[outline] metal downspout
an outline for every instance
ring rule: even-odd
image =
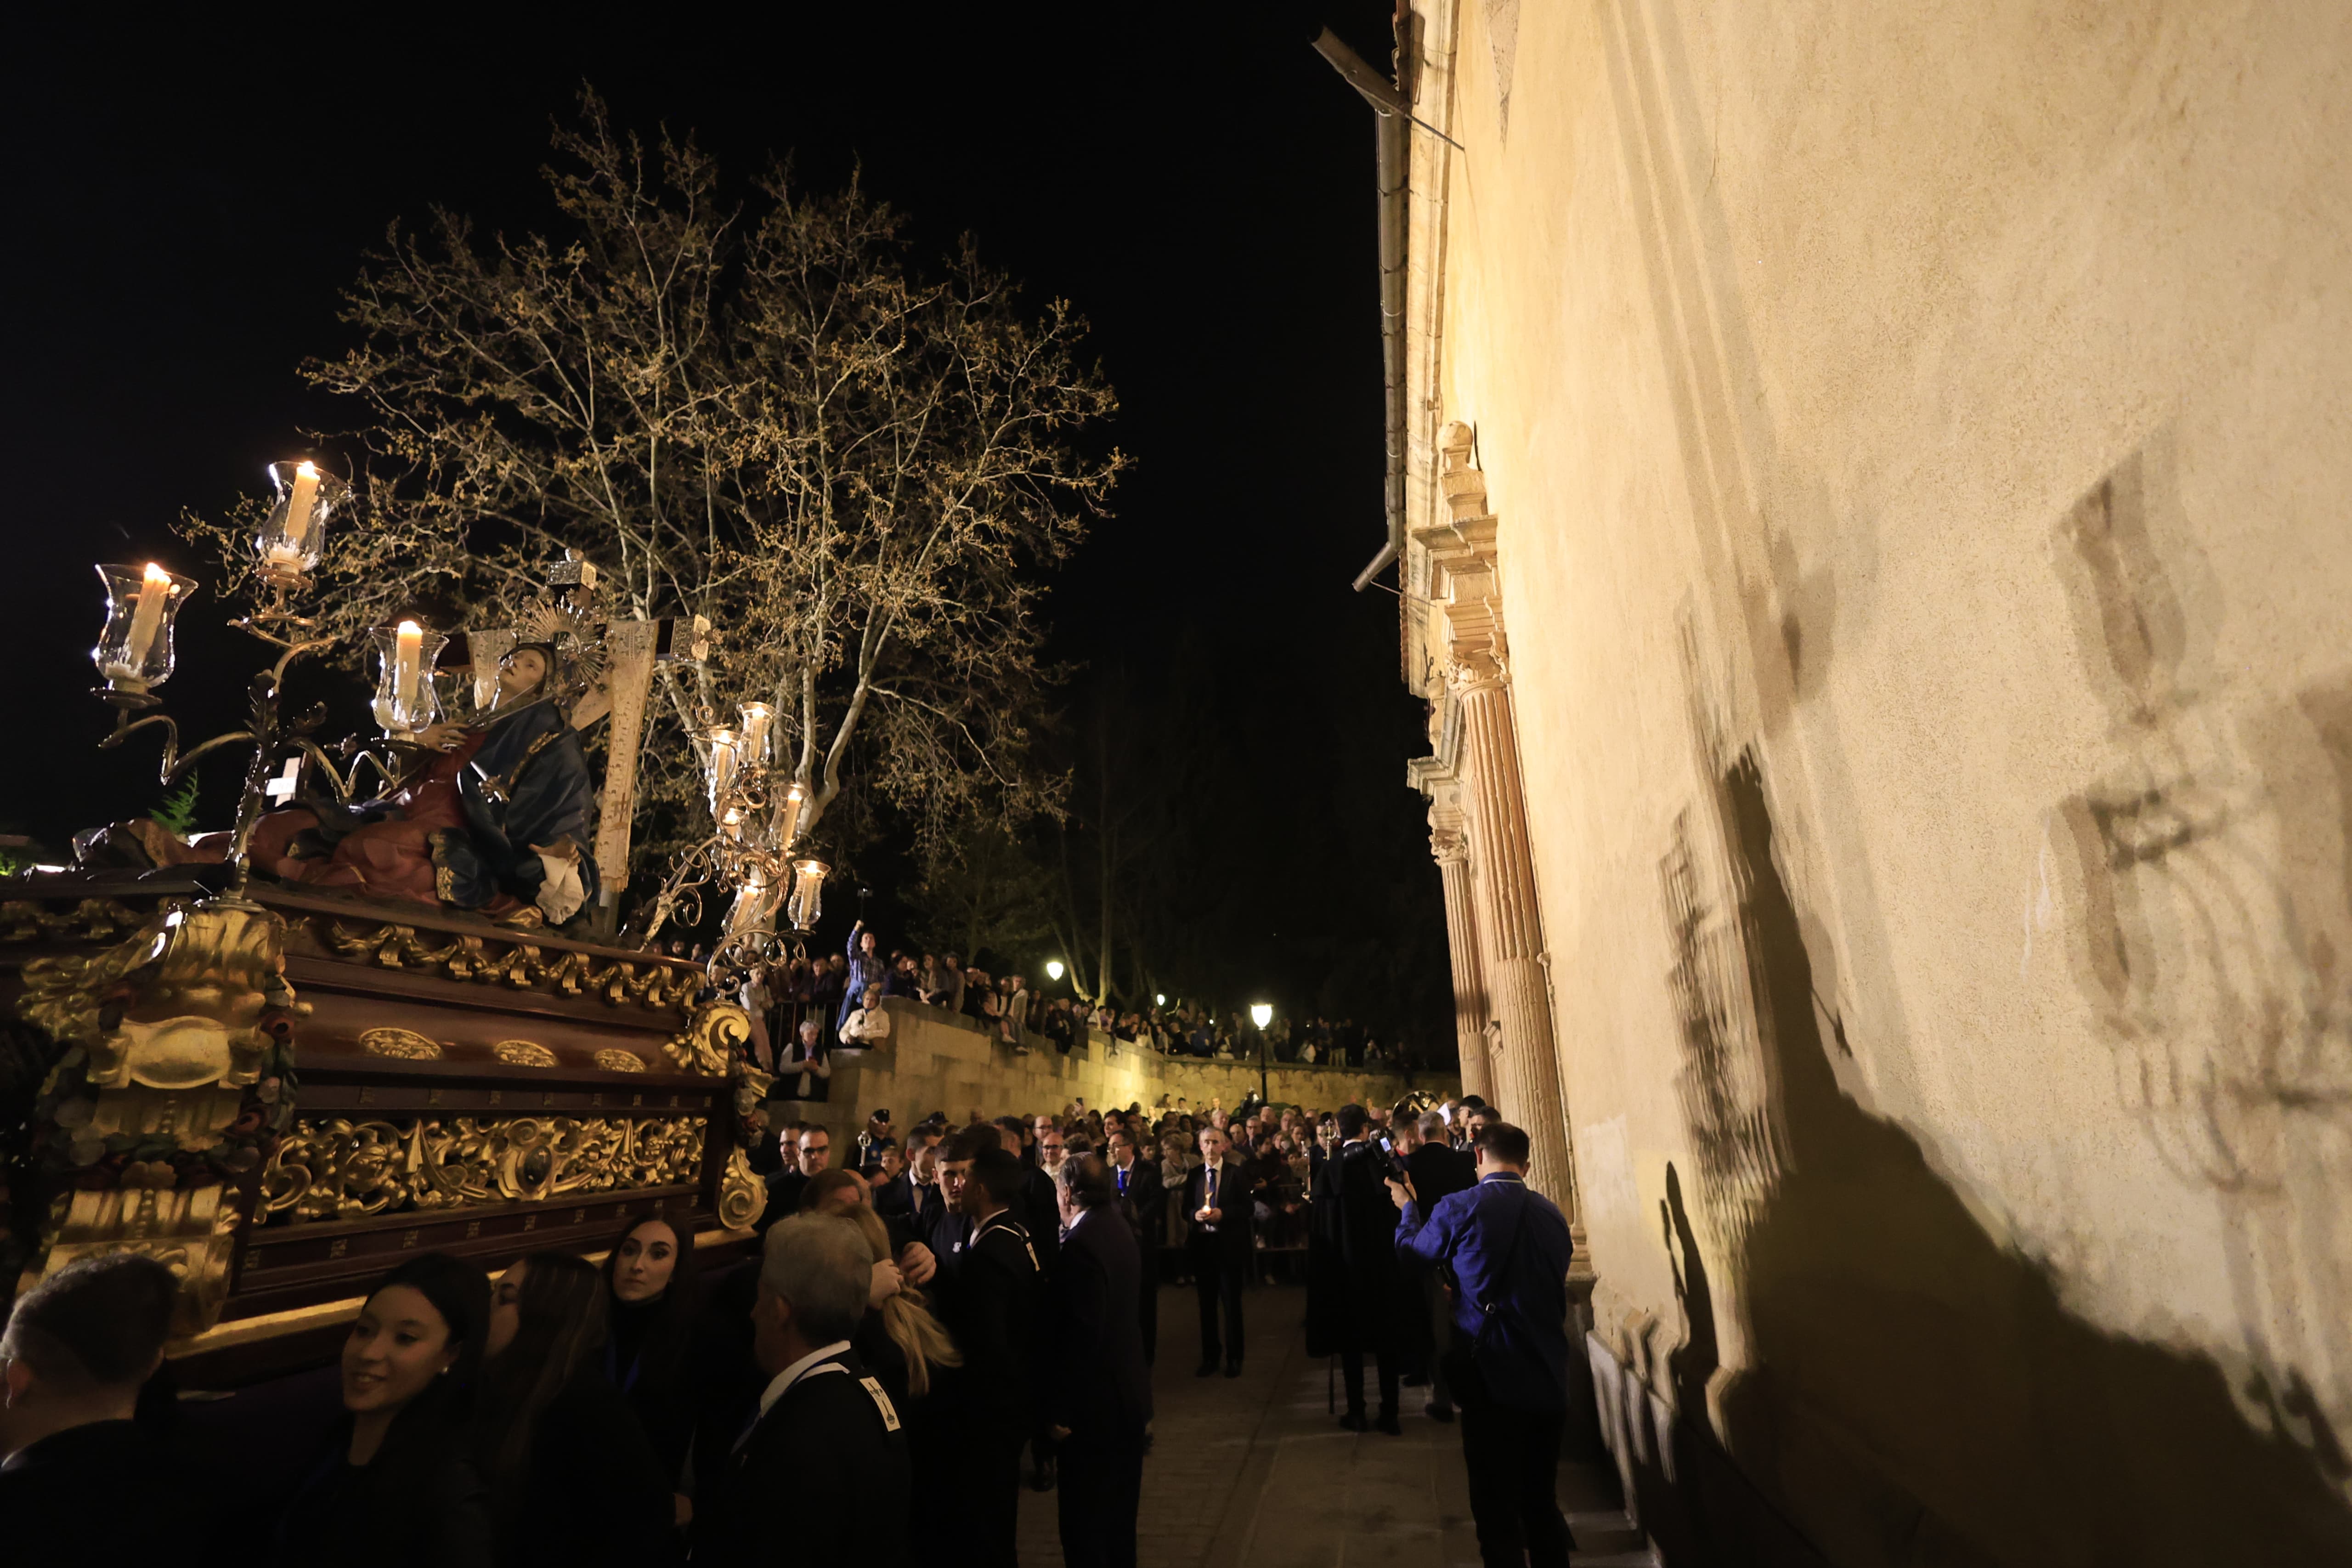
[[[1327,27],[1314,39],[1313,46],[1376,110],[1378,220],[1387,455],[1384,492],[1387,538],[1381,551],[1352,582],[1355,591],[1361,592],[1401,554],[1404,536],[1406,467],[1405,306],[1410,106],[1398,88],[1374,69]]]

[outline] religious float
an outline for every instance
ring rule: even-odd
[[[725,982],[773,942],[780,905],[803,931],[814,921],[826,867],[794,849],[801,789],[768,789],[766,710],[701,731],[714,819],[709,840],[681,858],[634,947],[614,942],[614,889],[624,884],[643,708],[658,661],[707,656],[707,623],[605,618],[590,563],[567,557],[509,626],[436,636],[412,620],[375,630],[377,737],[323,744],[324,710],[287,710],[288,668],[328,647],[300,605],[347,489],[310,463],[273,466],[278,500],[252,545],[257,609],[235,624],[279,651],[253,682],[249,725],[183,752],[155,690],[173,674],[173,623],[196,584],[156,566],[100,566],[109,605],[94,658],[119,720],[105,747],[159,731],[166,785],[208,752],[244,745],[250,753],[235,826],[187,840],[152,823],[110,825],[77,838],[77,865],[0,879],[1,1293],[12,1293],[85,1255],[134,1249],[167,1263],[183,1282],[173,1355],[184,1383],[218,1386],[328,1357],[370,1279],[411,1253],[445,1249],[496,1268],[550,1245],[594,1253],[653,1212],[694,1226],[706,1261],[745,1245],[766,1195],[747,1158],[768,1079],[747,1058],[748,1020]],[[662,921],[714,887],[735,895],[714,960],[701,964],[652,948]],[[579,735],[608,721],[602,791],[593,786]]]

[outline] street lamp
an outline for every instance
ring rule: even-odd
[[[1250,1005],[1249,1015],[1257,1031],[1257,1042],[1261,1070],[1261,1106],[1270,1102],[1270,1093],[1268,1062],[1268,1046],[1265,1031],[1273,1017],[1273,1008],[1269,1004],[1260,1003]]]
[[[1159,1005],[1166,1005],[1167,999],[1164,994],[1155,994],[1155,1004]]]
[[[1064,963],[1058,958],[1046,962],[1045,968],[1049,979],[1055,982],[1060,982],[1066,971]]]

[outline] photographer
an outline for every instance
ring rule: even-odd
[[[1337,1124],[1342,1142],[1318,1176],[1313,1197],[1309,1244],[1307,1331],[1309,1355],[1340,1355],[1349,1406],[1339,1425],[1359,1433],[1372,1425],[1389,1435],[1402,1435],[1398,1415],[1399,1353],[1404,1342],[1403,1273],[1400,1264],[1392,1213],[1382,1191],[1384,1182],[1402,1182],[1404,1170],[1373,1137],[1364,1107],[1351,1102],[1339,1110]],[[1377,1423],[1367,1423],[1363,1388],[1364,1355],[1368,1351],[1377,1356],[1381,1402]]]
[[[1477,1184],[1424,1210],[1408,1181],[1389,1180],[1390,1194],[1402,1215],[1394,1234],[1397,1251],[1438,1268],[1454,1282],[1454,1340],[1444,1369],[1459,1408],[1470,1498],[1482,1558],[1488,1568],[1566,1568],[1573,1542],[1555,1494],[1567,1400],[1566,1276],[1573,1249],[1568,1225],[1557,1205],[1526,1186],[1529,1143],[1526,1131],[1495,1119],[1482,1127],[1475,1147]]]

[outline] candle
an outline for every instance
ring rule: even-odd
[[[404,620],[397,626],[394,673],[394,696],[396,710],[403,723],[406,724],[416,712],[416,693],[421,658],[422,629],[418,623]]]
[[[314,463],[305,460],[297,467],[283,531],[285,544],[295,557],[301,553],[309,531],[319,483],[319,471]]]
[[[144,569],[142,588],[135,596],[136,606],[125,643],[124,660],[134,679],[143,673],[173,589],[171,574],[152,562]]]
[[[742,754],[754,766],[764,765],[768,759],[769,739],[774,710],[766,703],[753,702],[741,705],[742,732]]]

